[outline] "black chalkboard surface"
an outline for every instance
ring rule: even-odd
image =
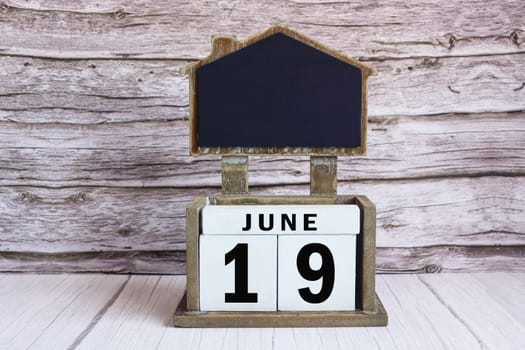
[[[202,66],[196,72],[197,104],[197,146],[204,147],[357,147],[361,145],[362,73],[360,69],[282,33],[277,33],[262,40]]]

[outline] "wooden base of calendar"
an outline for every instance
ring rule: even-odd
[[[386,326],[388,321],[388,316],[378,296],[376,294],[377,312],[364,312],[359,310],[353,311],[336,311],[280,312],[215,312],[186,311],[186,295],[184,295],[173,317],[173,323],[175,327],[214,328],[230,327],[239,328],[259,328],[268,327],[272,328],[281,327],[363,327]]]

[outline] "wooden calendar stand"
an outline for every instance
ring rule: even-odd
[[[366,150],[366,77],[374,73],[373,69],[327,48],[320,44],[288,28],[277,26],[241,43],[232,37],[214,37],[212,54],[186,70],[190,77],[190,152],[194,155],[208,155],[213,154],[222,156],[222,195],[195,198],[186,211],[187,289],[173,317],[174,325],[180,327],[324,327],[383,326],[387,325],[387,314],[375,291],[376,208],[366,196],[337,195],[337,155],[363,155]],[[199,237],[203,234],[202,212],[205,206],[228,206],[315,205],[356,205],[359,209],[359,230],[355,243],[355,311],[201,311],[200,266],[201,250]],[[279,40],[276,44],[280,50],[289,50],[288,57],[296,51],[307,57],[312,52],[317,69],[324,59],[318,59],[319,52],[328,58],[325,64],[347,64],[359,72],[359,81],[351,81],[358,87],[346,86],[351,90],[358,107],[356,124],[358,129],[356,140],[338,147],[329,146],[333,134],[338,132],[337,128],[325,131],[329,134],[321,147],[306,145],[288,147],[274,146],[282,142],[277,132],[267,145],[244,145],[245,140],[238,140],[239,145],[227,144],[215,145],[211,134],[206,134],[206,127],[216,121],[206,116],[208,106],[203,105],[203,100],[214,102],[204,91],[200,97],[199,89],[205,91],[206,85],[214,86],[213,78],[222,81],[235,81],[236,77],[220,78],[229,61],[220,61],[221,66],[210,74],[210,69],[201,71],[200,77],[196,72],[204,66],[230,54],[268,39]],[[310,196],[253,196],[248,194],[248,155],[310,155]],[[217,128],[227,132],[240,121],[234,119],[229,126],[227,119],[223,125],[213,125],[210,131],[219,132]],[[264,76],[256,83],[256,93],[272,95],[272,87],[260,92],[265,83]],[[242,58],[251,52],[244,50],[234,63],[237,67],[245,61],[252,62],[254,57]],[[220,94],[225,90],[237,88],[226,84],[223,89],[218,85],[212,90]],[[239,108],[251,108],[233,104],[234,111],[223,112],[225,116],[235,115]],[[322,92],[318,96],[330,98],[338,91]],[[224,136],[226,144],[237,136],[233,134]],[[269,41],[256,48],[264,53],[264,45],[274,45]],[[284,73],[294,69],[293,63],[291,69],[285,68]],[[256,144],[257,135],[251,136]],[[240,72],[241,79],[247,72]],[[334,63],[333,57],[341,61]],[[251,87],[251,82],[247,82],[246,86]],[[298,76],[301,72],[291,72]],[[292,105],[292,110],[299,108]],[[275,47],[269,51],[276,52]],[[300,120],[292,123],[300,124]],[[348,98],[343,94],[342,99]]]
[[[311,162],[311,196],[248,196],[247,179],[247,159],[241,157],[234,159],[226,157],[223,161],[222,171],[223,195],[217,196],[196,198],[187,209],[186,233],[187,237],[187,291],[180,303],[173,318],[174,326],[185,327],[319,327],[360,326],[385,326],[387,322],[387,314],[375,291],[375,252],[376,230],[376,206],[365,196],[343,196],[335,194],[336,157],[312,157]],[[247,204],[270,205],[292,204],[296,205],[309,204],[357,204],[361,210],[361,232],[357,241],[357,257],[356,310],[352,311],[256,312],[201,312],[199,305],[199,235],[201,231],[199,214],[204,205],[247,205]]]

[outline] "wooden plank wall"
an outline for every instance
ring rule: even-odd
[[[364,158],[339,158],[339,194],[367,194],[378,207],[378,270],[385,272],[411,272],[525,270],[525,7],[521,1],[449,1],[445,2],[293,1],[128,1],[0,0],[0,271],[80,271],[184,273],[184,209],[195,196],[220,192],[220,160],[213,157],[192,158],[188,156],[188,80],[178,69],[208,54],[212,34],[233,34],[243,39],[280,22],[376,68],[380,74],[370,79],[369,106],[369,155]],[[308,194],[309,164],[305,157],[257,158],[250,158],[250,191],[259,194]]]

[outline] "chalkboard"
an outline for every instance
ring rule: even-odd
[[[335,147],[348,148],[361,146],[362,94],[362,72],[359,68],[288,36],[282,33],[276,33],[219,59],[201,66],[196,72],[196,109],[197,146],[202,147]]]

